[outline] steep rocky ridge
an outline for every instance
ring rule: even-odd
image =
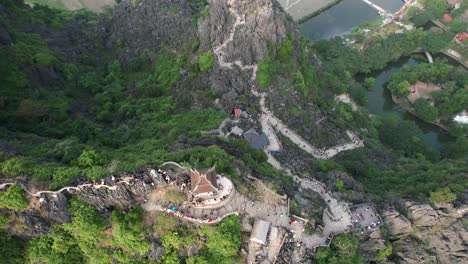
[[[406,202],[403,207],[407,214],[407,217],[400,213],[394,209],[389,209],[385,210],[382,216],[387,226],[389,239],[393,245],[393,251],[399,263],[466,263],[468,259],[467,247],[468,243],[468,235],[466,223],[467,219],[467,210],[466,206],[461,208],[454,208],[451,204],[447,204],[435,209],[427,204],[422,204],[411,202]]]
[[[223,61],[227,63],[231,63],[233,67],[223,67],[215,66],[210,75],[209,85],[221,96],[221,104],[224,109],[229,109],[239,104],[255,108],[255,104],[251,103],[254,98],[248,93],[251,83],[251,70],[243,70],[242,67],[257,64],[266,58],[270,52],[269,47],[277,45],[287,38],[288,33],[294,32],[295,28],[294,22],[290,21],[277,2],[270,0],[248,1],[236,1],[235,14],[229,12],[230,1],[222,0],[212,0],[209,4],[209,11],[207,15],[200,18],[198,24],[198,33],[201,50],[211,50],[224,44],[218,55],[218,61]],[[240,17],[240,23],[234,28],[236,21],[236,15]]]
[[[196,32],[192,24],[192,17],[197,11],[192,8],[189,1],[181,0],[161,0],[157,1],[145,0],[137,1],[135,7],[131,0],[125,0],[116,7],[108,23],[110,35],[108,44],[108,48],[123,47],[126,59],[136,55],[148,53],[153,54],[162,48],[173,49],[179,52],[183,51],[183,47],[190,47],[196,36]]]

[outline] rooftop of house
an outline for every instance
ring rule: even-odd
[[[460,40],[464,40],[468,38],[468,33],[464,32],[462,33],[458,33],[456,37]]]
[[[211,167],[213,168],[198,170],[190,170],[191,190],[193,194],[199,194],[204,193],[213,192],[217,191],[218,186],[217,183],[217,175],[215,169],[215,167]]]
[[[447,14],[444,14],[443,18],[445,22],[450,22],[454,19],[452,17]]]
[[[264,133],[260,134],[258,134],[256,130],[253,128],[251,128],[243,134],[243,136],[247,141],[252,148],[257,149],[261,149],[269,143],[268,138]]]
[[[270,227],[270,222],[262,221],[264,220],[257,219],[255,222],[251,233],[250,240],[257,243],[262,244],[266,244],[268,232]]]

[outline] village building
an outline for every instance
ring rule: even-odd
[[[239,108],[237,108],[233,110],[235,118],[236,117],[240,117],[242,112],[243,111]]]
[[[242,136],[243,132],[244,132],[243,129],[237,126],[235,126],[231,128],[230,134],[237,136],[240,136],[238,137]]]
[[[447,14],[444,14],[443,18],[444,22],[448,23],[454,20],[453,19],[453,18]]]
[[[464,40],[468,39],[468,33],[464,32],[462,33],[458,33],[456,36],[456,38],[460,41],[464,41]]]
[[[270,222],[262,221],[264,220],[257,219],[254,224],[251,234],[250,241],[265,245],[267,241],[267,237],[270,226]]]
[[[253,128],[251,128],[243,134],[244,139],[248,142],[251,147],[255,149],[263,149],[269,142],[268,138],[264,133],[260,134],[258,134],[256,130]]]

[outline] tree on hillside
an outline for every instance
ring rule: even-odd
[[[29,173],[30,171],[28,162],[25,159],[21,158],[13,158],[8,160],[7,160],[1,164],[0,162],[0,172],[9,177],[14,177],[24,175]]]
[[[420,98],[416,100],[415,105],[416,115],[422,119],[427,122],[431,122],[435,121],[438,117],[439,116],[438,109],[432,105],[429,101],[423,98]]]
[[[25,263],[24,254],[25,247],[26,243],[20,239],[16,237],[12,237],[2,230],[0,230],[0,263],[11,264],[21,264]]]
[[[308,94],[308,90],[304,80],[303,73],[302,75],[301,71],[297,71],[295,75],[295,78],[294,83],[296,88],[303,96],[307,96]]]
[[[446,143],[443,151],[443,155],[448,158],[452,158],[455,159],[464,157],[468,157],[468,138],[464,137],[465,136],[460,136],[454,142],[450,142]]]
[[[231,216],[226,218],[217,226],[216,230],[213,235],[208,236],[206,243],[207,251],[202,254],[206,260],[210,263],[219,263],[221,264],[236,263],[238,259],[240,246],[241,246],[240,225],[239,217],[235,216]]]
[[[94,166],[101,165],[102,161],[102,157],[94,150],[84,150],[78,158],[77,162],[80,167],[90,167]]]
[[[397,151],[402,153],[407,156],[414,156],[419,153],[424,153],[425,147],[422,138],[422,131],[416,125],[414,122],[400,119],[402,118],[395,115],[388,115],[381,118],[381,123],[378,127],[379,137],[382,142]]]
[[[0,208],[19,210],[28,208],[28,201],[25,196],[23,189],[18,185],[16,184],[11,186],[5,191],[0,193]]]
[[[388,86],[388,87],[392,93],[393,94],[397,96],[404,97],[408,96],[410,93],[410,89],[409,91],[410,83],[407,81],[405,80],[398,83],[394,82],[390,82]]]
[[[140,207],[136,207],[126,213],[120,210],[114,210],[112,213],[111,220],[113,229],[114,241],[113,245],[124,249],[130,252],[135,252],[142,256],[150,250],[150,244],[149,240],[145,239],[145,232],[147,231],[143,226],[143,209]]]
[[[287,63],[291,61],[292,57],[293,48],[291,40],[290,41],[289,39],[282,42],[279,48],[278,55],[279,60],[283,63]]]
[[[432,32],[428,33],[423,42],[422,48],[427,51],[432,52],[440,52],[440,51],[448,46],[450,42],[453,38],[455,34],[451,32],[446,32],[442,30],[438,29],[434,29]]]
[[[435,191],[430,193],[430,197],[429,200],[434,204],[447,203],[452,202],[456,200],[456,195],[447,187],[443,188],[441,188]]]
[[[339,235],[333,239],[330,247],[324,248],[319,248],[316,253],[315,258],[318,264],[339,264],[343,263],[352,264],[359,264],[364,263],[363,257],[359,254],[359,238],[355,235]]]

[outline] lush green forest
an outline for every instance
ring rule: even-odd
[[[110,220],[110,226],[94,207],[74,198],[71,202],[72,222],[64,225],[55,225],[47,235],[34,238],[27,243],[2,233],[0,240],[1,249],[0,254],[1,258],[0,263],[142,263],[160,263],[173,264],[182,262],[191,263],[232,263],[238,261],[241,241],[240,234],[240,222],[237,216],[227,217],[217,226],[205,226],[198,228],[178,221],[175,216],[161,214],[151,218],[152,222],[143,223],[143,209],[138,207],[126,212],[118,210],[113,211]],[[146,255],[150,250],[151,244],[149,240],[155,230],[158,234],[164,254],[163,258],[158,262],[148,260]],[[186,253],[190,248],[200,250],[200,256],[187,258]]]
[[[70,184],[71,180],[83,175],[91,179],[98,179],[111,173],[130,172],[145,166],[171,160],[207,167],[217,165],[217,170],[236,174],[231,162],[234,158],[218,147],[201,147],[173,152],[169,148],[181,136],[197,139],[200,135],[198,131],[215,128],[224,117],[224,113],[208,109],[191,109],[191,97],[173,96],[173,88],[181,78],[180,73],[183,69],[190,71],[194,77],[210,70],[215,60],[212,52],[193,50],[178,54],[162,49],[152,61],[137,58],[126,62],[115,59],[119,50],[107,50],[95,42],[96,52],[102,54],[101,60],[85,54],[77,60],[70,61],[51,48],[43,35],[23,29],[33,25],[55,31],[65,30],[67,24],[79,22],[91,25],[98,22],[105,14],[98,15],[85,11],[73,12],[59,11],[38,5],[30,9],[22,1],[6,0],[1,2],[7,16],[1,16],[0,23],[6,27],[14,45],[0,45],[0,113],[0,171],[4,178],[31,174],[34,179],[49,182],[52,190]],[[230,263],[239,257],[240,239],[239,219],[235,217],[227,218],[217,226],[199,229],[160,217],[150,224],[143,224],[143,211],[139,207],[125,213],[114,210],[109,224],[94,208],[78,200],[72,200],[71,205],[72,223],[56,226],[47,234],[27,242],[1,233],[1,263],[150,263],[146,256],[150,249],[150,238],[154,228],[166,227],[167,231],[158,234],[165,252],[161,263],[181,263],[188,247],[195,247],[203,253],[198,257],[186,259],[187,263]],[[29,207],[24,192],[17,184],[0,193],[0,208],[19,210]],[[246,150],[244,159],[255,167],[266,163],[262,155],[250,155]],[[47,77],[47,81],[38,80],[35,71]],[[2,227],[9,215],[2,214]],[[206,2],[197,1],[195,5],[205,6]],[[272,169],[265,166],[264,171]]]

